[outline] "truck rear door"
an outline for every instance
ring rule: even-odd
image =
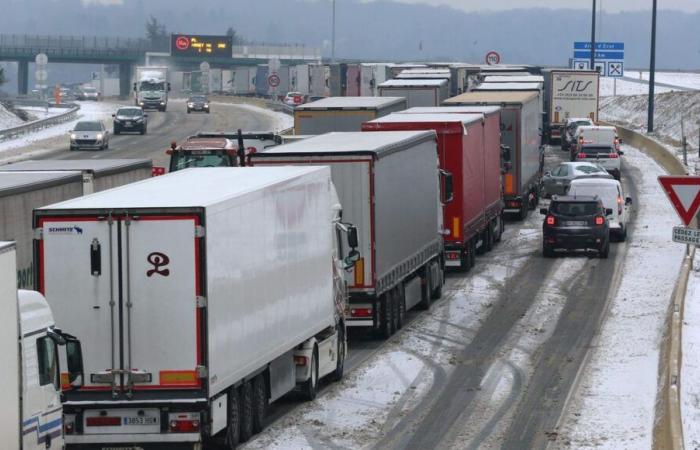
[[[134,391],[146,389],[187,389],[201,387],[197,371],[202,362],[201,313],[199,306],[204,306],[201,290],[199,267],[200,236],[199,219],[196,215],[135,216],[125,213],[119,216],[85,217],[43,217],[37,221],[43,232],[39,247],[39,284],[54,312],[58,327],[71,330],[83,343],[85,371],[85,390],[111,390],[118,394],[132,395]]]

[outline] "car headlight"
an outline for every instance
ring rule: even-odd
[[[73,133],[70,135],[70,139],[73,140],[75,140],[77,137],[77,135]]]
[[[209,104],[204,104],[204,108],[209,108]]]
[[[98,133],[96,136],[97,141],[98,140],[101,140],[103,138],[103,134],[102,133]]]
[[[165,105],[165,102],[160,102],[161,105]]]
[[[140,104],[138,105],[143,106],[144,104],[144,102],[142,101],[138,103]]]
[[[194,105],[194,103],[190,102],[186,105],[189,107],[193,107]]]

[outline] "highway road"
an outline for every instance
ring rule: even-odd
[[[501,265],[504,257],[523,258],[525,262],[507,273],[506,281],[492,284],[493,303],[490,312],[476,330],[465,331],[464,340],[452,370],[435,377],[431,389],[408,414],[395,415],[396,421],[372,447],[379,449],[469,448],[546,448],[556,437],[558,422],[606,313],[609,299],[615,292],[628,243],[613,243],[609,259],[605,260],[581,255],[548,259],[542,258],[540,241],[541,216],[535,211],[524,222],[508,222],[509,235],[517,238],[502,241],[492,252],[480,257],[473,273],[449,275],[442,302],[448,302],[463,290],[470,276],[488,268]],[[111,136],[109,151],[68,151],[67,140],[43,158],[73,159],[90,158],[152,158],[155,165],[167,165],[165,151],[172,140],[180,141],[199,130],[267,130],[274,127],[271,116],[239,108],[234,105],[214,105],[212,114],[186,114],[183,101],[173,101],[165,113],[149,112],[148,134]],[[400,337],[405,330],[386,342],[358,333],[352,333],[346,370],[351,371],[360,366],[374,354]],[[300,403],[292,397],[271,406],[268,425],[272,425],[296,409]],[[623,179],[628,195],[637,198],[636,186],[643,175],[633,167],[623,166]],[[556,147],[547,148],[546,166],[551,167],[564,160],[565,154]],[[632,209],[628,240],[634,241],[634,207]],[[412,312],[409,320],[416,320],[421,314]]]

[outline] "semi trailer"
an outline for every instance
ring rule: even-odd
[[[301,135],[313,135],[336,131],[360,131],[362,123],[406,108],[406,100],[401,97],[329,97],[317,101],[297,106],[294,112],[294,133]]]

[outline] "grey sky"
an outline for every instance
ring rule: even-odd
[[[489,0],[485,2],[481,0],[396,0],[408,3],[418,3],[438,5],[448,5],[460,9],[468,11],[500,10],[507,9],[540,7],[555,8],[570,8],[591,10],[592,2],[588,0]],[[651,10],[652,0],[599,0],[598,7],[602,7],[605,12],[615,13],[624,10]],[[700,11],[700,0],[662,0],[658,2],[658,8],[681,10],[691,12]]]

